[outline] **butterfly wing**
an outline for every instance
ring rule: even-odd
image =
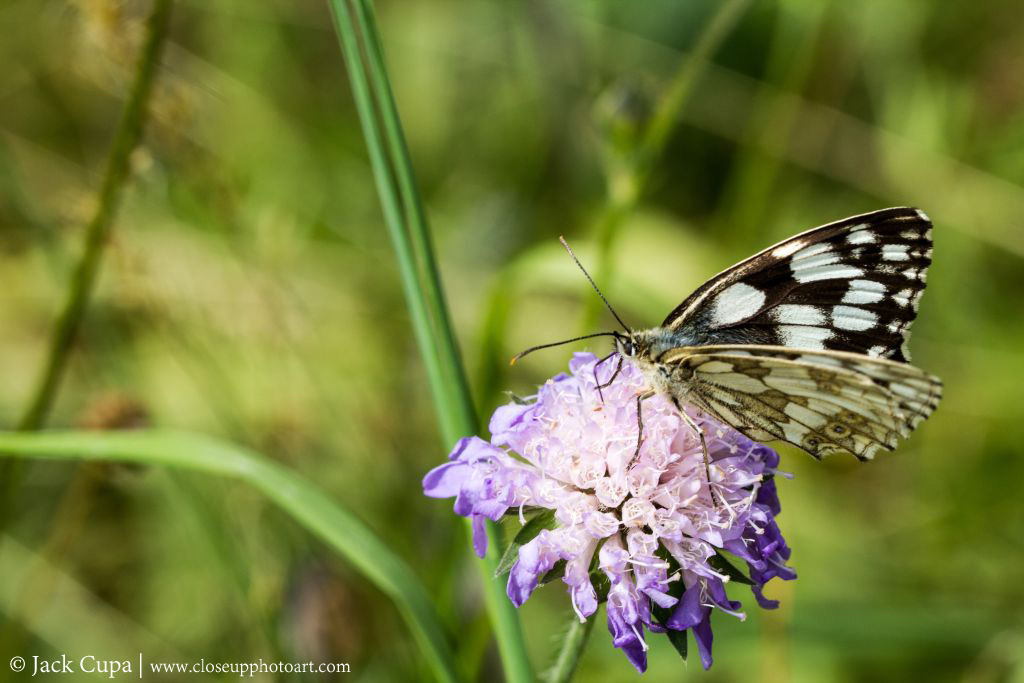
[[[682,399],[693,403],[757,441],[779,439],[792,444],[817,457],[845,451],[867,461],[880,448],[891,450],[934,410],[941,396],[941,381],[911,365],[844,352],[795,350],[790,348],[753,345],[683,347],[668,352],[661,358],[686,394]]]
[[[908,355],[904,346],[922,294],[932,253],[931,222],[922,211],[911,208],[892,208],[856,216],[809,230],[768,248],[713,277],[673,310],[662,324],[686,345],[721,344],[764,344],[806,349],[831,349],[906,362]]]

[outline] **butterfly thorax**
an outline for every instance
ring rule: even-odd
[[[634,359],[642,359],[655,364],[659,363],[663,354],[668,351],[680,347],[696,345],[702,343],[695,336],[683,330],[675,330],[665,327],[656,327],[645,330],[633,332],[632,337],[635,350]]]

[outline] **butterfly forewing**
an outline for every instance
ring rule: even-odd
[[[621,362],[628,358],[645,376],[649,388],[637,400],[657,393],[671,399],[678,408],[691,403],[757,441],[784,440],[818,457],[844,450],[867,460],[880,448],[892,449],[935,409],[941,395],[941,381],[907,363],[906,345],[932,259],[931,222],[922,211],[912,208],[891,208],[856,216],[806,231],[758,253],[711,278],[671,312],[660,327],[632,331],[611,311],[626,331],[603,333],[614,337]],[[641,425],[637,453],[642,442],[642,410],[637,412]]]
[[[870,459],[879,448],[894,449],[898,437],[906,437],[914,426],[933,411],[941,395],[941,381],[913,366],[851,353],[805,350],[755,345],[718,345],[677,348],[663,355],[661,360],[670,370],[687,399],[755,440],[780,439],[820,457],[845,450],[862,459]]]
[[[762,251],[712,278],[672,311],[662,325],[687,344],[765,344],[807,349],[844,351],[900,361],[908,360],[904,346],[925,284],[926,271],[931,262],[931,223],[922,211],[910,208],[893,208],[857,216],[809,230]]]

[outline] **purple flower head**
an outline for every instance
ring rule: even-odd
[[[754,596],[762,608],[777,606],[761,594],[764,584],[772,578],[795,579],[795,573],[784,564],[791,554],[775,522],[779,507],[773,478],[778,454],[690,407],[684,408],[704,432],[710,459],[711,492],[700,442],[672,404],[658,395],[643,402],[643,443],[637,457],[637,395],[646,389],[641,373],[627,362],[615,382],[598,393],[595,380],[609,381],[616,358],[599,366],[594,354],[576,353],[570,363],[571,375],[559,374],[540,387],[533,403],[500,406],[491,417],[491,442],[474,437],[461,439],[445,463],[427,474],[423,483],[426,496],[455,499],[455,513],[474,519],[474,548],[481,557],[486,551],[484,520],[516,515],[527,531],[540,522],[541,530],[521,539],[517,558],[509,572],[507,594],[520,607],[539,584],[557,575],[568,587],[572,604],[581,621],[592,615],[603,601],[614,643],[641,673],[647,665],[646,632],[692,631],[705,669],[712,665],[710,613],[715,608],[743,619],[740,604],[727,598],[724,583],[743,576],[718,552],[724,550],[747,563]]]

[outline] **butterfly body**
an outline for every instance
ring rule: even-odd
[[[931,222],[919,209],[897,208],[856,216],[801,233],[750,257],[709,280],[672,311],[660,327],[614,334],[619,357],[638,366],[647,380],[650,392],[667,397],[677,405],[691,404],[756,440],[785,440],[817,457],[845,451],[869,460],[879,448],[891,449],[936,408],[941,392],[941,381],[908,363],[906,344],[931,260]]]

